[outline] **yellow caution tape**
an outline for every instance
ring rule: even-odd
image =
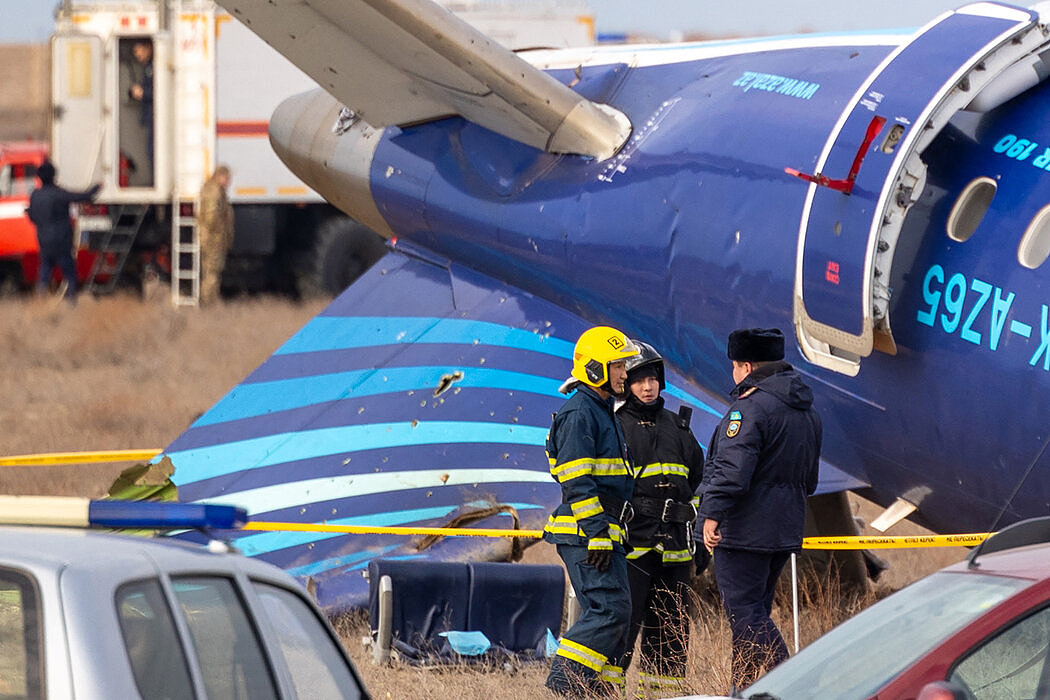
[[[470,528],[353,526],[304,523],[251,521],[243,529],[248,530],[325,532],[329,533],[457,536],[539,538],[544,534],[539,530],[518,530]],[[993,533],[970,533],[949,535],[885,536],[852,536],[808,537],[803,540],[803,549],[840,550],[973,546],[979,544]],[[31,454],[0,457],[0,466],[31,466],[139,461],[147,461],[161,453],[161,449],[101,451]]]
[[[539,538],[543,533],[539,530],[521,530],[425,527],[360,526],[281,522],[251,521],[242,528],[246,530],[297,531],[353,534],[427,535],[448,536],[506,537]],[[822,549],[837,550],[959,546],[975,546],[993,533],[972,533],[967,534],[893,537],[848,536],[804,538],[803,549]]]
[[[154,449],[120,450],[31,454],[0,457],[0,466],[32,466],[99,463],[135,461],[145,461],[151,459],[162,451],[159,447]]]
[[[249,530],[303,531],[316,532],[362,534],[427,535],[452,536],[514,537],[540,538],[543,533],[538,530],[516,530],[472,528],[409,527],[332,525],[322,524],[279,522],[249,521],[242,529]]]
[[[886,536],[849,536],[827,537],[808,537],[803,540],[803,549],[844,550],[935,547],[954,546],[975,546],[994,533],[970,533],[968,534],[905,536],[894,537]]]

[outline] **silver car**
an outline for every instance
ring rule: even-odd
[[[274,566],[229,552],[223,544],[198,545],[174,540],[119,535],[98,531],[27,527],[0,527],[0,698],[155,699],[264,700],[268,698],[369,698],[368,693],[325,617],[293,578]]]

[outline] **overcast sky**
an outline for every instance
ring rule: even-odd
[[[712,35],[742,35],[910,27],[920,26],[941,12],[966,3],[958,0],[584,0],[594,12],[598,33],[643,33],[662,40],[671,37],[676,33],[702,32]],[[60,4],[54,0],[0,0],[0,42],[31,42],[47,40],[53,28],[53,10]]]

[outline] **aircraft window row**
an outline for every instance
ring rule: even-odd
[[[997,191],[997,183],[990,177],[979,177],[968,184],[959,195],[948,217],[946,228],[947,235],[954,241],[965,242],[971,237],[988,211]],[[1017,253],[1019,263],[1028,269],[1037,269],[1050,257],[1050,205],[1046,205],[1035,215],[1022,236]]]
[[[965,242],[971,237],[988,210],[997,191],[997,184],[993,179],[986,177],[980,177],[969,183],[959,196],[949,215],[947,223],[947,234],[953,240],[960,242]]]

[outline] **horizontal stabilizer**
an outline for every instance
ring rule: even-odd
[[[236,17],[372,126],[406,125],[456,114],[505,136],[549,152],[577,154],[604,159],[614,154],[630,135],[630,123],[620,111],[587,100],[488,37],[446,9],[428,0],[303,0],[276,3],[269,0],[229,0],[222,4]]]

